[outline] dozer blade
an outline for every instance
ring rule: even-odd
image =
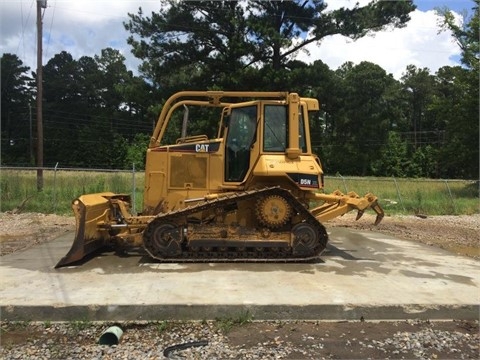
[[[76,221],[76,231],[73,243],[69,251],[57,264],[54,268],[57,268],[71,264],[81,260],[89,254],[107,245],[110,235],[104,230],[102,230],[97,226],[102,223],[106,223],[111,216],[111,207],[109,199],[116,195],[110,192],[100,193],[83,195],[73,201],[72,206]]]

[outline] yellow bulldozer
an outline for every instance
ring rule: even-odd
[[[194,91],[183,91],[173,95],[164,104],[149,144],[146,155],[143,209],[140,214],[131,214],[131,200],[129,195],[109,192],[82,195],[71,203],[76,219],[76,233],[71,249],[57,264],[56,268],[76,263],[99,248],[110,246],[120,251],[143,248],[152,258],[165,262],[230,261],[234,262],[305,261],[318,257],[327,246],[328,236],[322,223],[353,210],[358,210],[357,220],[368,207],[376,212],[376,225],[385,215],[374,194],[367,194],[362,197],[353,192],[345,194],[338,191],[328,194],[324,193],[323,169],[320,160],[311,150],[309,115],[319,110],[318,99],[300,97],[297,93],[279,92]],[[217,111],[218,128],[216,137],[210,139],[205,135],[187,135],[189,109],[199,108]],[[182,130],[175,135],[170,129]],[[176,141],[165,140],[178,137]]]

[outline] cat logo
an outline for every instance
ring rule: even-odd
[[[195,147],[195,151],[198,152],[202,152],[202,153],[210,151],[209,150],[209,144],[196,144]]]

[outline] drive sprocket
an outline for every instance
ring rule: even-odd
[[[280,227],[287,223],[293,213],[291,207],[286,199],[279,195],[268,195],[261,198],[257,200],[256,207],[256,215],[259,222],[268,228],[275,229]]]

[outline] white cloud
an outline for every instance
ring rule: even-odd
[[[327,9],[325,10],[329,11],[336,10],[343,7],[344,8],[351,9],[353,8],[358,4],[359,7],[367,6],[366,5],[371,2],[371,0],[326,0],[325,2],[327,5]]]
[[[411,20],[405,28],[386,31],[362,38],[354,42],[341,36],[332,36],[324,39],[319,45],[311,44],[307,48],[311,54],[299,53],[297,58],[308,63],[320,59],[334,70],[348,60],[357,64],[362,61],[368,61],[376,63],[398,79],[404,71],[407,65],[412,64],[422,68],[427,66],[433,74],[442,66],[459,64],[454,59],[461,53],[448,32],[438,33],[437,18],[433,10],[424,12],[417,10],[411,14]],[[141,6],[146,16],[166,3],[158,0],[77,0],[47,0],[47,8],[44,12],[43,24],[44,38],[44,64],[56,54],[64,50],[68,52],[76,59],[82,56],[95,56],[107,47],[117,48],[127,59],[126,64],[133,71],[140,62],[132,56],[125,39],[129,36],[122,23],[129,20],[127,13],[136,13]],[[23,62],[33,70],[36,68],[36,0],[1,0],[0,5],[0,54],[7,53],[17,54]],[[327,11],[342,7],[353,7],[358,2],[361,7],[371,0],[327,0]]]
[[[433,10],[424,12],[416,10],[411,15],[411,19],[406,27],[399,29],[387,30],[370,35],[355,41],[349,39],[340,35],[331,36],[324,39],[320,45],[310,44],[307,48],[310,54],[300,53],[297,58],[307,63],[320,59],[332,69],[336,69],[347,61],[357,64],[364,60],[377,64],[398,79],[405,70],[407,65],[414,65],[421,68],[427,67],[434,74],[439,68],[449,65],[453,66],[459,63],[454,59],[460,55],[460,49],[451,36],[451,32],[443,32],[439,33],[438,18]]]
[[[141,6],[145,15],[159,9],[162,1],[154,0],[114,0],[47,0],[47,7],[43,12],[43,64],[62,51],[67,51],[76,59],[82,56],[92,56],[100,54],[101,50],[108,47],[114,47],[127,57],[127,65],[135,69],[139,62],[130,53],[130,48],[125,41],[129,34],[125,29],[122,23],[128,21],[128,13],[136,14]],[[1,0],[0,5],[0,54],[7,53],[17,54],[22,61],[33,70],[36,68],[36,0]]]

